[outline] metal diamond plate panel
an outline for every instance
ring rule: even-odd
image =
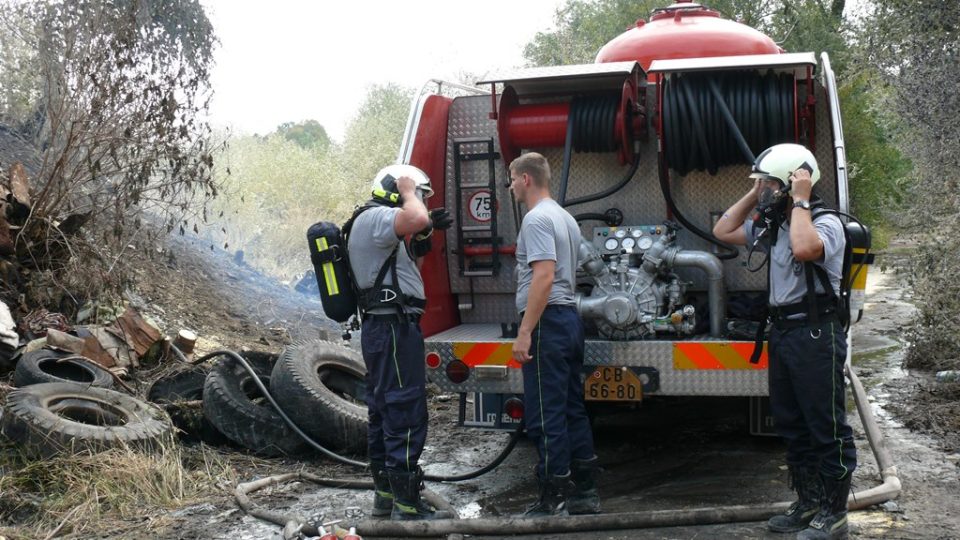
[[[585,352],[585,365],[641,366],[655,368],[659,373],[660,386],[657,395],[744,396],[761,396],[767,394],[767,370],[675,370],[673,362],[673,341],[646,341],[620,342],[587,340]],[[446,378],[443,366],[454,359],[453,342],[511,342],[501,337],[500,326],[492,324],[464,324],[426,339],[426,351],[436,351],[442,357],[442,367],[428,372],[430,380],[446,391],[457,392],[473,392],[477,391],[522,393],[522,371],[516,368],[507,368],[505,379],[497,381],[470,379],[460,384],[454,384]]]
[[[656,368],[659,373],[660,387],[656,394],[661,395],[735,396],[756,395],[767,395],[767,370],[741,370],[731,369],[709,370],[675,370],[673,362],[673,341],[614,342],[589,340],[586,345],[585,356],[585,365],[642,366]]]
[[[719,215],[749,189],[749,165],[723,167],[715,177],[703,172],[693,172],[683,177],[671,174],[671,190],[678,207],[688,220],[707,233],[712,227],[711,214]],[[570,207],[570,213],[601,212],[615,206],[624,213],[624,225],[661,224],[668,215],[659,182],[657,162],[657,140],[651,127],[649,137],[640,143],[641,164],[630,183],[617,193],[605,199]],[[502,254],[499,276],[493,277],[467,277],[458,274],[456,235],[447,233],[452,291],[460,295],[460,303],[472,303],[473,309],[461,311],[462,321],[472,323],[513,321],[516,317],[512,296],[515,290],[514,274],[515,258]],[[487,95],[456,98],[451,106],[447,161],[447,178],[454,178],[453,140],[481,137],[493,137],[497,151],[496,121],[489,119],[490,101]],[[628,169],[620,164],[614,154],[588,154],[574,153],[571,160],[567,200],[595,193],[617,183]],[[828,205],[835,207],[838,197],[826,94],[822,86],[816,81],[816,155],[823,175],[816,189]],[[508,190],[501,185],[508,176],[506,164],[499,160],[496,165],[496,194],[499,204],[496,214],[499,232],[504,245],[515,244],[519,219]],[[742,249],[739,257],[724,262],[725,280],[728,291],[765,289],[765,272],[748,273],[746,250]],[[467,185],[487,182],[488,169],[485,162],[462,163],[462,181]],[[678,233],[678,243],[683,249],[716,252],[714,246],[685,229]],[[553,196],[558,197],[559,177],[562,166],[562,148],[537,149],[548,158],[554,171]],[[681,268],[677,273],[690,284],[690,291],[706,290],[706,280],[699,271]],[[452,209],[457,203],[455,189],[447,191],[446,206]],[[647,103],[656,103],[655,87],[648,86]],[[589,234],[598,222],[583,222],[582,233]],[[463,226],[479,225],[464,212]],[[464,189],[464,201],[470,196],[470,189]],[[752,265],[760,261],[755,255]]]
[[[454,141],[478,138],[494,138],[496,152],[501,151],[496,136],[496,121],[488,118],[491,106],[489,96],[467,96],[454,99],[450,109],[447,146],[446,175],[452,187],[455,178]],[[513,293],[515,289],[513,278],[515,259],[508,255],[500,255],[501,266],[497,277],[480,276],[476,277],[461,276],[459,272],[459,262],[455,251],[461,248],[457,243],[457,237],[452,230],[447,232],[448,252],[448,266],[451,270],[451,287],[453,292],[461,294],[472,291],[477,295],[488,293]],[[496,215],[498,234],[503,239],[502,245],[515,244],[516,230],[512,199],[507,188],[503,187],[504,181],[509,175],[504,163],[499,159],[495,165],[497,210]],[[489,224],[472,219],[465,205],[472,193],[481,188],[462,188],[462,201],[457,201],[456,189],[447,189],[445,204],[451,211],[461,204],[463,209],[461,225],[466,228],[483,226]],[[484,161],[461,162],[461,183],[468,186],[488,183],[488,164]]]

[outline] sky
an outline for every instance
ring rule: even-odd
[[[285,121],[318,120],[332,137],[339,140],[370,86],[390,82],[417,89],[431,77],[454,81],[460,73],[480,74],[523,65],[522,49],[538,32],[552,29],[555,10],[564,0],[490,0],[480,3],[434,0],[381,1],[363,0],[324,2],[301,0],[202,0],[220,42],[211,79],[215,95],[210,107],[214,126],[227,126],[239,133],[268,133]]]

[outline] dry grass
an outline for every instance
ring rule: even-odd
[[[59,536],[87,537],[93,532],[129,527],[132,521],[143,532],[162,529],[169,523],[168,510],[223,495],[224,489],[236,483],[235,471],[221,454],[206,447],[183,449],[177,446],[169,446],[154,454],[145,454],[125,449],[113,450],[101,453],[59,457],[46,460],[30,460],[11,447],[4,448],[0,456],[0,533],[10,540]]]

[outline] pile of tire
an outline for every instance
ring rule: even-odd
[[[8,393],[0,426],[0,432],[19,445],[28,453],[45,457],[63,453],[97,452],[113,448],[130,448],[151,451],[173,443],[173,426],[167,414],[161,409],[129,395],[112,389],[113,377],[107,370],[82,358],[49,349],[41,349],[23,354],[18,360],[14,375],[15,389]]]
[[[42,455],[125,446],[149,449],[168,443],[176,432],[181,440],[216,445],[232,444],[266,457],[303,455],[313,450],[283,419],[261,392],[252,375],[230,355],[220,355],[212,365],[181,365],[154,381],[147,390],[148,403],[112,389],[113,375],[87,361],[70,359],[66,354],[46,349],[23,355],[17,364],[14,380],[18,388],[9,393],[0,428],[5,435]],[[301,430],[327,449],[360,457],[366,453],[367,418],[365,377],[366,371],[361,355],[350,348],[319,340],[298,342],[286,348],[280,356],[255,352],[240,353],[280,407]]]
[[[366,450],[367,413],[364,399],[366,392],[364,380],[366,371],[360,354],[346,347],[319,340],[297,342],[286,348],[278,359],[269,355],[241,353],[287,416],[303,431],[313,439],[330,450],[361,456]],[[248,371],[232,357],[223,355],[205,376],[202,393],[203,413],[206,420],[232,442],[263,456],[300,455],[311,452],[311,447],[291,428],[265,398]]]

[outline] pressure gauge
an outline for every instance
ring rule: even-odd
[[[622,248],[627,249],[631,249],[635,246],[636,242],[633,238],[628,237],[628,238],[623,239],[621,243]]]
[[[631,231],[631,234],[633,238],[640,238],[643,234],[642,230],[640,229],[635,229]]]
[[[609,251],[616,250],[619,245],[619,241],[614,238],[609,238],[605,241],[604,248]]]
[[[623,238],[627,235],[627,231],[624,229],[620,229],[615,232],[615,236],[618,238]]]
[[[653,243],[653,239],[648,236],[640,238],[637,242],[637,247],[641,250],[646,250],[652,247]]]

